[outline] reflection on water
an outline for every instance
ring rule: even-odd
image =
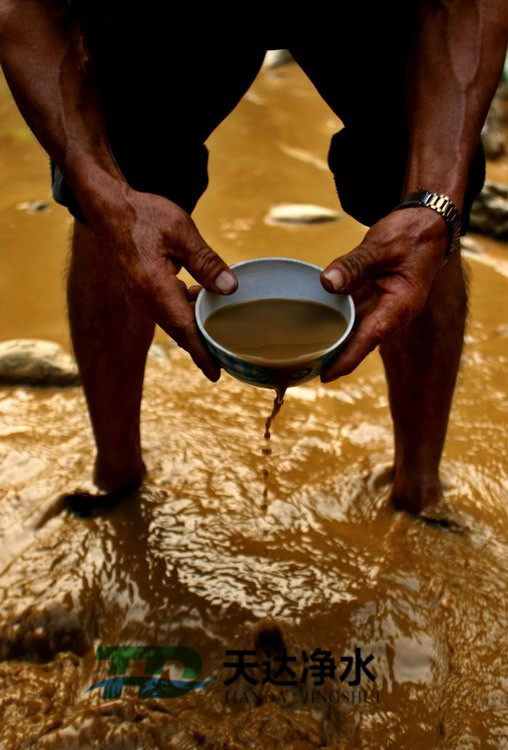
[[[263,458],[260,454],[264,422],[272,406],[273,392],[254,389],[225,375],[215,386],[205,380],[180,350],[166,345],[149,361],[143,413],[143,435],[149,472],[145,487],[128,501],[88,519],[77,519],[61,507],[60,495],[87,485],[93,456],[91,435],[81,390],[56,391],[4,388],[0,392],[0,748],[278,748],[457,749],[505,747],[508,729],[506,584],[508,580],[506,337],[498,333],[508,281],[491,267],[474,263],[471,322],[443,468],[445,497],[437,519],[417,520],[393,511],[387,502],[392,450],[386,391],[377,354],[341,382],[323,386],[317,382],[289,390],[271,431],[270,490],[263,506]],[[204,658],[201,679],[216,678],[210,685],[175,699],[139,699],[136,687],[125,687],[120,699],[107,700],[87,687],[107,677],[109,664],[93,659],[97,645],[190,646]],[[225,650],[251,649],[259,663],[286,648],[289,655],[329,650],[338,662],[360,648],[377,680],[362,677],[363,702],[345,680],[327,678],[310,701],[311,680],[286,687],[237,680],[226,695]],[[227,209],[212,200],[200,208],[202,221],[221,238],[213,210],[234,244],[242,233],[252,255],[270,241],[285,241],[286,254],[326,263],[332,229],[319,226],[297,230],[234,221],[245,209],[241,197]],[[256,84],[259,97],[280,96],[281,79],[263,78]],[[294,69],[286,69],[287,82],[315,105],[311,90]],[[256,117],[250,110],[267,111],[249,99],[239,109],[237,124]],[[274,110],[271,126],[292,137],[284,111]],[[324,177],[312,160],[298,160],[298,167]],[[284,169],[293,157],[274,142]],[[161,676],[178,677],[177,667],[167,665]],[[316,248],[312,258],[304,253],[311,236]],[[142,674],[143,663],[133,663],[130,674]],[[295,135],[293,149],[305,148]]]

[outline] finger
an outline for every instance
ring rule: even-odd
[[[209,290],[221,294],[225,295],[233,293],[238,288],[238,282],[234,274],[227,265],[208,245],[205,244],[189,253],[185,263],[185,267],[199,283]]]
[[[370,352],[377,347],[382,340],[408,321],[409,315],[404,304],[403,308],[391,295],[384,295],[376,308],[362,319],[342,353],[331,363],[321,375],[321,382],[330,382],[353,371]]]
[[[194,285],[186,289],[186,295],[189,302],[195,302],[199,294],[203,287],[199,285]]]
[[[189,303],[193,304],[196,300],[199,293],[203,287],[199,285],[193,285],[188,288],[184,281],[178,278],[178,283],[182,288]]]
[[[321,274],[321,282],[327,291],[338,293],[351,293],[357,290],[375,275],[378,260],[371,246],[362,244],[345,255],[338,258],[331,262]]]
[[[220,376],[220,368],[204,343],[201,337],[195,321],[194,311],[187,298],[185,285],[172,274],[168,273],[161,277],[153,278],[148,303],[155,321],[178,345],[189,353],[195,363],[211,381],[216,382]]]
[[[171,247],[171,255],[188,270],[198,282],[211,291],[221,294],[230,294],[236,290],[238,283],[235,275],[224,261],[209,246],[200,234],[196,226],[190,217],[182,212],[180,226],[173,225]],[[177,244],[174,240],[175,235],[181,239]]]

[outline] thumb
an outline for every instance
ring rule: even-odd
[[[366,247],[359,246],[346,254],[336,259],[330,263],[321,275],[321,281],[324,287],[330,292],[351,293],[357,290],[372,276],[374,269],[375,261],[371,253]]]
[[[200,284],[211,291],[221,294],[229,294],[235,291],[238,285],[236,277],[226,263],[204,242],[190,249],[184,262],[185,267]]]
[[[234,273],[216,252],[208,245],[199,232],[191,217],[176,206],[177,211],[176,216],[172,216],[173,222],[172,233],[168,240],[171,256],[189,271],[196,281],[210,291],[221,294],[230,294],[236,290],[238,282]]]

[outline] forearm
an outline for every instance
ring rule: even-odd
[[[461,210],[467,182],[468,170],[479,142],[481,130],[502,71],[508,35],[508,5],[505,0],[422,0],[416,32],[414,52],[408,68],[408,90],[410,146],[405,188],[406,193],[421,187],[433,192],[447,194]]]
[[[0,61],[6,78],[20,111],[42,146],[58,165],[80,201],[86,203],[96,195],[113,190],[121,190],[124,181],[109,148],[99,99],[87,67],[87,59],[77,26],[71,23],[61,11],[57,11],[49,0],[0,0]]]

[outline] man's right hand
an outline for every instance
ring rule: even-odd
[[[184,282],[176,277],[182,266],[206,289],[221,294],[231,294],[237,287],[236,277],[221,258],[212,250],[201,236],[193,220],[183,209],[161,196],[135,191],[125,186],[120,199],[106,206],[100,200],[100,205],[82,206],[89,224],[109,250],[118,269],[127,298],[131,305],[155,322],[190,354],[196,364],[210,380],[215,381],[220,378],[220,369],[202,340],[195,321],[194,311],[195,287],[189,293]]]

